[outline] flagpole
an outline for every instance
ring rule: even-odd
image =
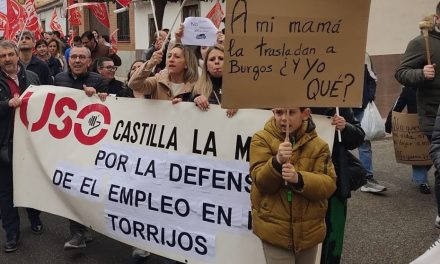
[[[168,32],[166,37],[162,45],[161,51],[162,50],[163,50],[167,42],[168,42],[169,36],[171,33],[174,27],[177,20],[180,15],[185,4],[186,0],[183,0],[183,1],[178,12],[176,17],[171,27]],[[154,0],[150,0],[152,1]]]
[[[23,35],[23,32],[26,28],[30,18],[29,14],[26,19],[25,23],[20,33],[20,35],[17,41],[18,43],[18,48],[20,48],[20,42]]]
[[[150,0],[151,7],[152,9],[153,17],[155,25],[156,33],[158,39],[160,36],[157,20],[156,14],[155,11],[154,0]]]

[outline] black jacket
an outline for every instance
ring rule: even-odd
[[[32,58],[29,64],[27,65],[26,70],[34,72],[38,77],[41,84],[44,85],[52,85],[53,83],[52,77],[51,74],[49,67],[47,63],[39,59],[35,56],[32,56]]]
[[[427,64],[425,40],[420,33],[418,36],[409,42],[406,50],[401,60],[400,66],[396,69],[395,76],[396,80],[404,86],[415,87],[416,89],[417,110],[419,117],[420,130],[426,135],[431,136],[432,134],[437,112],[440,102],[440,74],[436,73],[433,80],[426,80],[423,73],[423,68]],[[429,39],[431,63],[439,65],[440,61],[440,34],[434,30],[429,32]]]
[[[337,133],[335,133],[334,143],[332,153],[332,160],[335,167],[337,178],[337,187],[336,194],[340,197],[344,199],[351,197],[350,183],[350,179],[341,177],[342,175],[346,175],[346,173],[341,173],[341,169],[342,170],[348,166],[342,162],[346,162],[346,159],[341,159],[341,156],[346,156],[346,152],[349,150],[352,150],[360,146],[364,141],[365,133],[361,127],[360,123],[354,116],[353,112],[351,108],[340,108],[340,116],[344,117],[347,123],[345,129],[341,132],[341,136],[342,142],[339,142]],[[334,116],[335,112],[335,108],[312,108],[312,114],[316,114],[330,116]]]
[[[107,84],[101,75],[93,72],[88,72],[76,78],[72,75],[70,71],[60,73],[55,76],[54,85],[61,86],[83,90],[83,85],[89,86],[95,88],[97,92],[107,92],[108,88]]]
[[[53,78],[59,73],[63,71],[62,66],[59,60],[52,56],[50,56],[49,60],[47,62],[48,65],[50,70],[50,73]]]
[[[363,88],[362,107],[360,108],[353,108],[353,112],[357,113],[364,110],[362,109],[365,109],[369,102],[373,101],[375,100],[376,90],[377,85],[376,82],[371,76],[369,72],[366,64],[364,64],[364,81]]]
[[[9,107],[8,103],[11,96],[11,92],[9,87],[4,73],[0,70],[0,144],[3,145],[12,139],[12,130],[13,120],[11,119],[13,116],[12,114],[13,108]],[[20,71],[18,75],[20,93],[23,93],[31,84],[36,85],[40,84],[37,76],[32,72],[26,70],[25,71],[21,64]]]
[[[118,80],[114,79],[113,79],[109,81],[108,82],[108,93],[110,94],[119,95],[124,88],[124,83]]]

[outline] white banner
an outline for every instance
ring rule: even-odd
[[[14,205],[34,208],[74,220],[112,238],[163,256],[190,263],[265,263],[260,241],[250,230],[250,205],[249,190],[251,182],[248,165],[248,149],[252,135],[262,128],[272,113],[264,110],[241,110],[232,118],[226,118],[226,110],[211,104],[209,112],[201,112],[191,103],[181,103],[174,105],[167,101],[109,97],[104,103],[96,97],[86,97],[83,91],[67,88],[48,86],[29,87],[23,96],[23,104],[16,113],[14,143]],[[319,135],[333,144],[334,129],[327,118],[315,116]]]

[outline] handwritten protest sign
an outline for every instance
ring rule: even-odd
[[[184,23],[184,34],[181,40],[184,45],[212,46],[216,44],[217,38],[217,29],[211,20],[207,18],[203,17],[186,17]]]
[[[399,163],[415,165],[431,165],[432,162],[429,156],[429,151],[430,143],[424,134],[420,131],[417,114],[413,114],[401,113],[393,111],[392,114],[392,131],[395,153],[396,161]]]
[[[278,107],[299,106],[361,106],[364,64],[370,0],[339,0],[335,1],[319,0],[282,0],[271,2],[264,0],[232,0],[227,3],[226,14],[226,23],[225,60],[223,80],[223,96],[222,107],[229,108]]]
[[[14,205],[35,208],[74,220],[117,240],[162,256],[193,264],[247,263],[264,264],[261,241],[252,233],[251,227],[249,194],[251,181],[248,162],[250,141],[253,134],[264,127],[272,112],[260,110],[241,110],[232,118],[227,118],[225,110],[211,105],[209,112],[202,112],[192,103],[180,103],[173,106],[170,101],[110,97],[103,103],[96,97],[87,97],[81,90],[50,86],[39,86],[27,89],[23,96],[23,102],[15,116],[14,141]],[[334,138],[334,128],[326,117],[314,116],[318,134],[331,145]]]

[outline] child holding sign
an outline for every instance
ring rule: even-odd
[[[253,136],[250,149],[250,171],[252,179],[251,197],[253,226],[253,231],[262,241],[267,264],[282,263],[314,263],[316,258],[318,244],[324,240],[326,231],[325,218],[327,207],[327,199],[336,191],[336,177],[329,147],[316,133],[314,124],[310,116],[310,108],[300,108],[284,109],[278,108],[273,110],[274,116],[266,124],[264,128]]]

